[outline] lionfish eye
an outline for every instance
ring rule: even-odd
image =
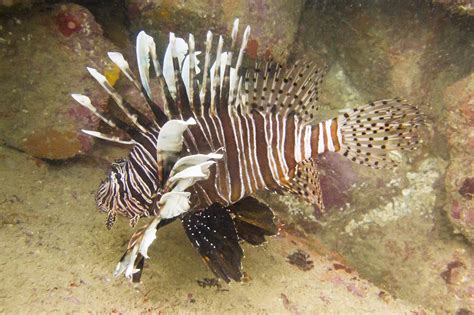
[[[120,180],[122,177],[121,173],[117,172],[116,173],[112,173],[115,177],[116,180]]]
[[[121,166],[127,161],[123,159],[115,159],[111,164],[112,167],[116,167],[116,168]]]

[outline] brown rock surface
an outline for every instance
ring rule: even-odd
[[[127,3],[129,16],[135,31],[143,29],[156,37],[158,45],[162,46],[168,42],[168,32],[176,32],[179,36],[187,38],[189,32],[193,33],[198,43],[203,42],[208,28],[221,34],[229,34],[234,18],[240,18],[241,25],[252,25],[251,39],[248,46],[248,54],[252,57],[272,57],[280,61],[285,61],[291,51],[297,31],[299,20],[304,1],[299,0],[295,1],[289,0],[266,1],[258,0],[246,1],[242,0],[234,1],[229,0],[223,1],[201,0],[186,1],[154,0],[128,0]]]
[[[36,10],[24,15],[5,16],[0,19],[2,44],[0,48],[0,99],[2,105],[0,109],[0,138],[7,144],[40,158],[57,159],[69,158],[91,149],[92,139],[79,133],[81,128],[92,129],[97,127],[99,121],[70,97],[71,93],[87,94],[98,108],[105,108],[108,100],[107,94],[101,91],[85,69],[86,65],[97,68],[113,82],[118,78],[118,69],[114,68],[106,58],[106,51],[113,49],[113,45],[102,37],[102,30],[86,8],[73,4],[56,5],[53,10]]]
[[[455,83],[447,88],[444,93],[445,103],[447,107],[448,141],[451,160],[446,175],[445,181],[448,198],[445,208],[448,214],[448,216],[456,231],[462,234],[474,245],[474,200],[473,196],[474,188],[474,74],[471,75]]]

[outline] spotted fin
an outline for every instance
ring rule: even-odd
[[[307,159],[297,164],[292,177],[292,181],[289,187],[289,191],[298,195],[310,203],[317,206],[320,212],[324,214],[325,209],[322,197],[322,190],[320,185],[320,181],[318,167],[316,161],[312,159]]]
[[[192,213],[187,215],[182,219],[182,223],[188,237],[193,245],[202,257],[204,261],[215,275],[227,282],[233,280],[240,281],[242,276],[241,267],[241,261],[243,257],[243,251],[239,244],[237,233],[231,216],[230,211],[216,204],[202,211]]]
[[[278,232],[278,228],[275,223],[273,211],[265,204],[252,197],[247,197],[230,206],[230,210],[234,215],[234,221],[238,236],[243,240],[253,245],[260,245],[265,242],[265,236],[275,236]]]
[[[309,123],[313,118],[314,113],[317,109],[318,94],[326,69],[308,61],[298,61],[290,67],[283,66],[272,62],[261,63],[257,62],[254,68],[247,71],[244,77],[244,86],[240,98],[240,103],[246,110],[255,110],[268,112],[275,109],[286,117],[290,114],[295,114],[305,123]]]
[[[344,156],[357,163],[375,168],[387,168],[396,167],[400,162],[400,156],[399,151],[416,149],[421,143],[420,137],[418,133],[418,128],[424,124],[424,116],[416,106],[409,104],[401,99],[396,98],[373,102],[362,106],[340,115],[337,119],[342,138],[342,143],[340,153]]]

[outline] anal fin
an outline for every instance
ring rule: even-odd
[[[317,206],[322,214],[326,211],[323,203],[322,192],[319,175],[318,166],[314,159],[307,159],[297,164],[294,170],[291,182],[289,187],[289,191],[293,193],[298,195],[310,203]]]

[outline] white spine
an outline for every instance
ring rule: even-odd
[[[331,133],[331,129],[332,119],[325,121],[325,126],[327,139],[328,147],[328,151],[333,152],[335,152],[335,149]]]
[[[322,122],[318,124],[319,129],[318,144],[318,152],[319,154],[324,152],[325,149],[324,144],[324,133],[323,135],[324,127],[324,123]]]
[[[311,156],[312,151],[311,144],[311,140],[312,126],[307,126],[305,127],[304,144],[305,148],[304,146],[305,159],[309,159]]]

